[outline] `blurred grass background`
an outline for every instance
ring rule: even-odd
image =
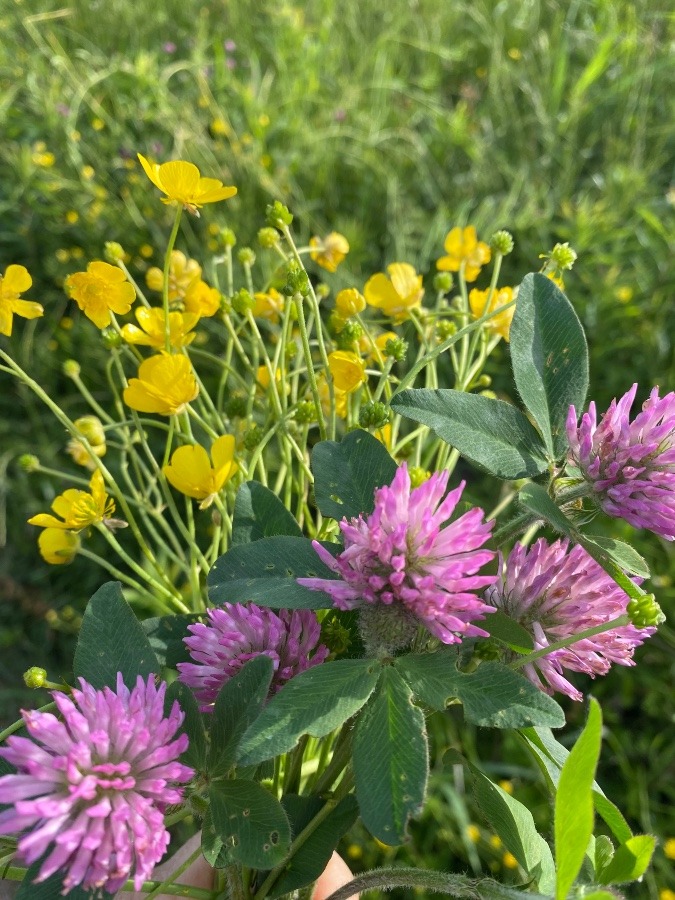
[[[509,284],[538,266],[538,254],[569,240],[581,257],[566,286],[589,334],[593,396],[601,409],[635,382],[674,388],[673,218],[673,16],[658,0],[499,0],[392,0],[385,6],[348,0],[228,2],[97,0],[2,0],[0,13],[0,264],[24,263],[35,279],[28,297],[44,303],[46,318],[17,327],[11,352],[66,403],[69,391],[60,367],[66,356],[102,356],[61,292],[64,276],[100,256],[106,240],[121,241],[138,273],[159,260],[168,224],[136,161],[137,150],[159,161],[181,157],[240,189],[236,198],[189,222],[179,245],[201,260],[211,250],[218,227],[233,227],[240,246],[253,243],[268,201],[279,198],[293,210],[301,238],[335,229],[346,234],[353,250],[331,283],[337,287],[359,283],[391,261],[407,261],[431,276],[447,230],[455,224],[475,224],[484,239],[499,227],[512,231],[517,249],[504,262],[502,281]],[[21,473],[15,459],[28,450],[50,464],[64,440],[35,400],[0,376],[0,648],[0,702],[0,718],[9,721],[18,705],[34,703],[19,677],[30,664],[46,664],[52,677],[68,673],[80,613],[102,576],[80,558],[63,570],[42,565],[26,515],[51,503],[53,488],[45,477]],[[673,838],[675,794],[675,634],[668,623],[637,655],[638,669],[616,671],[592,688],[602,701],[607,729],[599,781],[638,829]],[[378,849],[366,838],[343,849],[354,868],[394,858],[511,876],[485,822],[476,843],[475,808],[459,782],[442,774],[442,747],[452,745],[477,756],[547,820],[550,809],[519,747],[501,744],[461,730],[449,715],[438,727],[437,792],[407,851]],[[634,542],[654,568],[653,586],[666,613],[675,616],[674,547],[614,523],[612,534]],[[659,849],[653,871],[630,895],[655,899],[675,886],[672,864]],[[569,705],[572,725],[581,725],[584,710]]]

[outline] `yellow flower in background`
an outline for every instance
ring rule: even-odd
[[[162,202],[172,205],[180,204],[190,213],[198,215],[198,209],[205,204],[228,199],[237,194],[237,188],[233,186],[226,186],[218,179],[202,177],[197,166],[189,162],[180,160],[167,162],[162,164],[152,163],[139,153],[138,157],[149,180],[167,196],[162,198]]]
[[[391,423],[388,423],[373,432],[373,433],[377,440],[381,442],[388,450],[391,450],[392,428]]]
[[[201,278],[202,268],[196,260],[187,257],[182,251],[173,250],[170,258],[168,283],[169,287],[169,303],[175,303],[184,299],[189,288]],[[161,292],[163,287],[163,270],[157,267],[151,267],[146,274],[146,284],[150,289]]]
[[[214,315],[219,311],[221,304],[221,293],[215,288],[210,286],[200,278],[193,281],[187,288],[183,301],[183,305],[185,312],[196,314],[200,317],[209,317]]]
[[[370,278],[364,288],[364,296],[369,305],[380,309],[395,321],[402,321],[408,318],[411,310],[419,307],[425,290],[422,285],[422,276],[418,274],[412,265],[405,263],[393,263],[387,266],[388,277],[383,273],[378,273]]]
[[[102,458],[107,452],[105,433],[101,420],[97,416],[89,415],[76,419],[73,423],[79,434],[86,439],[90,446],[92,451],[97,457]],[[93,471],[95,464],[81,439],[71,438],[66,447],[66,451],[77,464],[87,468]]]
[[[90,482],[90,492],[78,489],[67,489],[53,501],[51,508],[61,519],[49,514],[39,514],[30,518],[27,523],[49,529],[61,529],[77,532],[98,523],[111,516],[115,509],[115,502],[107,495],[102,474],[98,469],[92,476]]]
[[[473,318],[479,318],[486,313],[494,310],[514,300],[514,291],[510,286],[493,291],[488,309],[487,305],[489,290],[472,289],[469,294],[469,302]],[[485,323],[485,327],[500,335],[508,342],[511,322],[516,309],[514,305],[493,317]]]
[[[663,847],[664,853],[668,859],[675,860],[675,837],[671,837],[666,840]]]
[[[107,327],[111,321],[111,312],[122,315],[128,312],[136,297],[135,289],[126,279],[124,272],[117,267],[102,261],[95,261],[88,264],[86,272],[71,273],[65,280],[65,286],[69,296],[95,325],[101,329]]]
[[[125,324],[121,330],[121,335],[127,343],[138,345],[145,345],[160,349],[165,346],[166,332],[165,326],[166,322],[163,308],[150,308],[142,307],[135,310],[135,314],[140,327],[132,324]],[[169,338],[171,347],[178,348],[190,344],[197,335],[191,331],[199,321],[199,314],[190,312],[169,312]]]
[[[317,384],[322,410],[327,417],[330,412],[330,393],[327,381],[324,372],[320,372],[317,377]],[[334,383],[333,390],[336,415],[341,418],[345,418],[347,414],[347,392],[340,390]]]
[[[481,833],[479,827],[474,824],[469,824],[466,828],[466,834],[469,839],[473,843],[478,843],[481,838]]]
[[[356,288],[342,289],[337,295],[335,299],[335,305],[336,309],[341,316],[346,319],[356,316],[366,308],[366,300]]]
[[[133,409],[141,412],[156,413],[169,416],[182,412],[186,405],[197,397],[199,389],[189,358],[181,354],[173,355],[163,353],[147,359],[140,365],[137,378],[130,379],[128,387],[124,390],[123,397],[125,403]]]
[[[52,527],[48,527],[43,530],[38,538],[38,545],[40,553],[45,562],[54,565],[61,565],[71,563],[79,548],[79,538],[74,532]]]
[[[510,869],[514,869],[518,868],[518,862],[514,855],[507,851],[503,854],[502,861],[505,868]]]
[[[364,363],[358,355],[349,351],[334,351],[328,355],[329,368],[336,389],[346,393],[351,393],[360,387],[367,379]]]
[[[255,318],[265,319],[275,324],[279,322],[279,318],[284,308],[284,297],[275,288],[271,288],[266,292],[259,292],[254,294],[255,303],[252,309],[252,313]]]
[[[309,244],[312,249],[310,253],[311,259],[323,268],[330,272],[335,272],[340,263],[344,260],[350,249],[347,239],[341,234],[337,232],[332,232],[324,238],[314,236],[310,239]]]
[[[458,272],[464,263],[464,277],[467,282],[475,281],[483,266],[490,262],[491,252],[489,245],[477,239],[477,234],[474,226],[468,226],[465,228],[455,227],[447,235],[444,242],[444,248],[448,255],[440,258],[436,264],[440,271]]]
[[[257,368],[256,380],[257,384],[264,392],[269,388],[271,380],[270,375],[270,371],[266,365],[262,365]],[[275,382],[278,388],[281,386],[281,370],[277,368],[275,371]],[[285,388],[286,395],[290,392],[290,385],[286,383]]]
[[[211,461],[205,449],[200,445],[183,446],[174,451],[169,465],[163,466],[163,473],[171,485],[186,496],[203,501],[200,508],[205,508],[212,503],[215,497],[225,484],[238,471],[238,464],[234,462],[235,438],[231,435],[224,435],[215,440],[211,448]]]
[[[44,312],[42,305],[36,302],[20,299],[20,294],[32,287],[32,279],[26,268],[21,265],[9,265],[0,280],[0,334],[11,336],[13,324],[13,316],[17,315],[27,319],[31,319],[42,316]]]

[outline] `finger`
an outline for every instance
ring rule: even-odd
[[[352,880],[353,876],[352,872],[342,858],[334,851],[324,871],[317,881],[314,891],[312,895],[312,900],[326,900],[332,893]],[[359,894],[354,894],[349,900],[358,900]]]

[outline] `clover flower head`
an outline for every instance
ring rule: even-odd
[[[567,423],[567,432],[570,445],[569,459],[588,483],[594,499],[608,515],[624,519],[635,527],[650,530],[670,541],[675,540],[675,392],[659,397],[659,388],[655,387],[635,418],[630,421],[630,412],[638,387],[635,383],[618,402],[614,399],[598,425],[595,403],[591,402],[588,410],[577,425],[577,413],[574,406],[570,407]]]
[[[611,621],[625,613],[630,598],[579,544],[570,548],[566,539],[549,545],[545,539],[539,539],[530,549],[517,543],[502,568],[499,580],[486,591],[486,601],[526,628],[532,634],[534,650],[539,650],[586,630]],[[612,663],[627,666],[633,665],[633,650],[657,629],[651,627],[637,628],[631,624],[617,627],[556,650],[523,667],[524,674],[538,687],[550,694],[557,690],[576,700],[582,700],[582,695],[564,675],[565,669],[593,676],[607,674]]]
[[[156,688],[152,675],[145,682],[140,675],[133,690],[129,690],[118,673],[116,689],[97,690],[83,679],[70,697],[60,692],[52,693],[61,718],[41,711],[22,712],[29,737],[10,736],[0,755],[18,770],[0,778],[0,803],[12,805],[0,813],[0,834],[19,834],[18,849],[23,860],[30,865],[43,857],[37,881],[43,881],[59,870],[64,872],[64,893],[80,885],[84,890],[99,889],[114,893],[131,877],[138,891],[167,849],[170,836],[164,825],[164,810],[182,799],[182,785],[192,777],[192,770],[177,760],[188,747],[187,735],[176,736],[184,717],[176,702],[167,716],[164,711],[165,683]]]
[[[314,547],[321,560],[338,575],[338,579],[300,578],[298,584],[328,593],[338,609],[347,610],[381,604],[387,606],[396,605],[444,643],[459,643],[463,637],[487,636],[486,632],[472,623],[492,611],[475,593],[493,583],[495,576],[476,574],[496,554],[481,548],[490,536],[493,522],[483,522],[483,510],[474,507],[453,522],[448,521],[461,497],[465,482],[446,495],[448,472],[436,473],[416,488],[412,488],[407,465],[399,467],[392,483],[376,490],[374,511],[370,515],[341,521],[340,526],[345,542],[344,550],[335,558],[315,540]]]
[[[92,261],[87,267],[86,272],[77,272],[70,275],[65,279],[65,287],[71,299],[75,300],[81,310],[100,329],[106,328],[111,322],[111,313],[123,315],[128,312],[136,297],[135,288],[127,281],[125,273],[119,268],[104,261]]]
[[[36,302],[20,299],[20,294],[32,287],[32,279],[26,268],[20,265],[9,265],[4,274],[0,276],[0,334],[11,336],[13,323],[13,316],[18,315],[24,318],[31,319],[42,316],[44,312],[42,305]]]
[[[191,687],[205,712],[212,711],[212,706],[222,686],[240,671],[247,661],[264,654],[273,660],[274,669],[271,691],[276,692],[292,677],[324,661],[330,651],[323,645],[317,645],[320,637],[320,626],[315,614],[310,610],[281,610],[277,612],[251,604],[228,604],[207,611],[208,622],[188,626],[191,636],[183,639],[194,662],[177,664],[180,680]]]
[[[138,158],[147,176],[154,185],[166,195],[161,201],[170,205],[182,205],[186,210],[194,215],[199,215],[198,210],[205,204],[228,199],[237,194],[237,187],[226,186],[218,179],[202,177],[196,165],[186,161],[178,160],[159,164],[151,162],[139,153]]]
[[[397,323],[409,318],[411,311],[420,307],[424,291],[422,283],[422,276],[417,274],[413,266],[407,263],[393,263],[387,266],[388,277],[383,273],[377,273],[368,280],[364,287],[364,296],[367,303],[372,306],[380,309]]]
[[[464,279],[470,283],[476,280],[483,266],[490,262],[491,256],[491,251],[488,244],[478,240],[475,226],[468,226],[463,229],[459,227],[454,228],[445,236],[444,247],[447,255],[437,260],[437,269],[441,271],[459,272],[464,265]]]

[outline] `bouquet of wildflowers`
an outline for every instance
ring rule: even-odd
[[[68,486],[32,518],[43,560],[59,566],[85,555],[113,577],[88,602],[74,661],[75,685],[53,684],[42,669],[26,673],[30,685],[52,688],[52,701],[5,729],[0,757],[0,846],[4,877],[22,881],[19,898],[122,896],[128,891],[199,898],[308,898],[342,837],[359,818],[373,837],[388,846],[406,841],[409,821],[424,809],[429,771],[427,722],[457,703],[472,727],[516,730],[544,778],[554,802],[553,835],[539,834],[530,810],[455,750],[447,763],[465,768],[481,811],[507,850],[519,875],[515,883],[400,867],[366,872],[331,895],[338,900],[362,890],[409,886],[450,896],[500,900],[521,895],[609,900],[646,870],[655,843],[650,835],[636,835],[594,781],[602,730],[600,707],[591,700],[586,725],[570,752],[553,735],[566,721],[556,696],[583,700],[574,674],[604,675],[612,664],[632,665],[634,651],[664,618],[643,584],[650,572],[633,547],[588,530],[597,513],[620,518],[669,540],[675,539],[675,398],[654,388],[634,417],[635,384],[600,417],[587,399],[588,367],[585,336],[561,283],[576,254],[565,244],[546,255],[542,270],[513,288],[499,284],[501,260],[514,246],[507,231],[480,242],[473,227],[450,229],[430,297],[414,267],[402,261],[335,296],[308,276],[305,258],[333,273],[350,248],[339,233],[296,246],[289,210],[274,202],[258,238],[270,272],[256,291],[256,252],[246,247],[236,254],[243,285],[235,285],[234,233],[227,228],[207,279],[200,264],[175,248],[182,217],[237,193],[186,161],[155,163],[139,156],[143,169],[174,214],[162,267],[148,270],[145,289],[133,278],[122,246],[107,244],[105,256],[66,278],[66,292],[101,334],[107,352],[105,396],[91,389],[78,361],[63,364],[81,401],[76,419],[2,347],[0,368],[36,392],[68,434],[65,452],[80,476],[24,456],[25,469],[47,472]],[[10,265],[0,280],[0,333],[11,338],[15,318],[43,316],[24,266]],[[493,394],[485,363],[501,341],[507,341],[520,407]],[[193,855],[157,869],[178,821],[199,834]],[[473,504],[471,478],[478,468],[495,479],[491,510]],[[190,883],[190,864],[202,855],[212,869],[209,888]],[[484,290],[472,286],[490,263],[492,276]],[[593,836],[596,813],[608,833]]]

